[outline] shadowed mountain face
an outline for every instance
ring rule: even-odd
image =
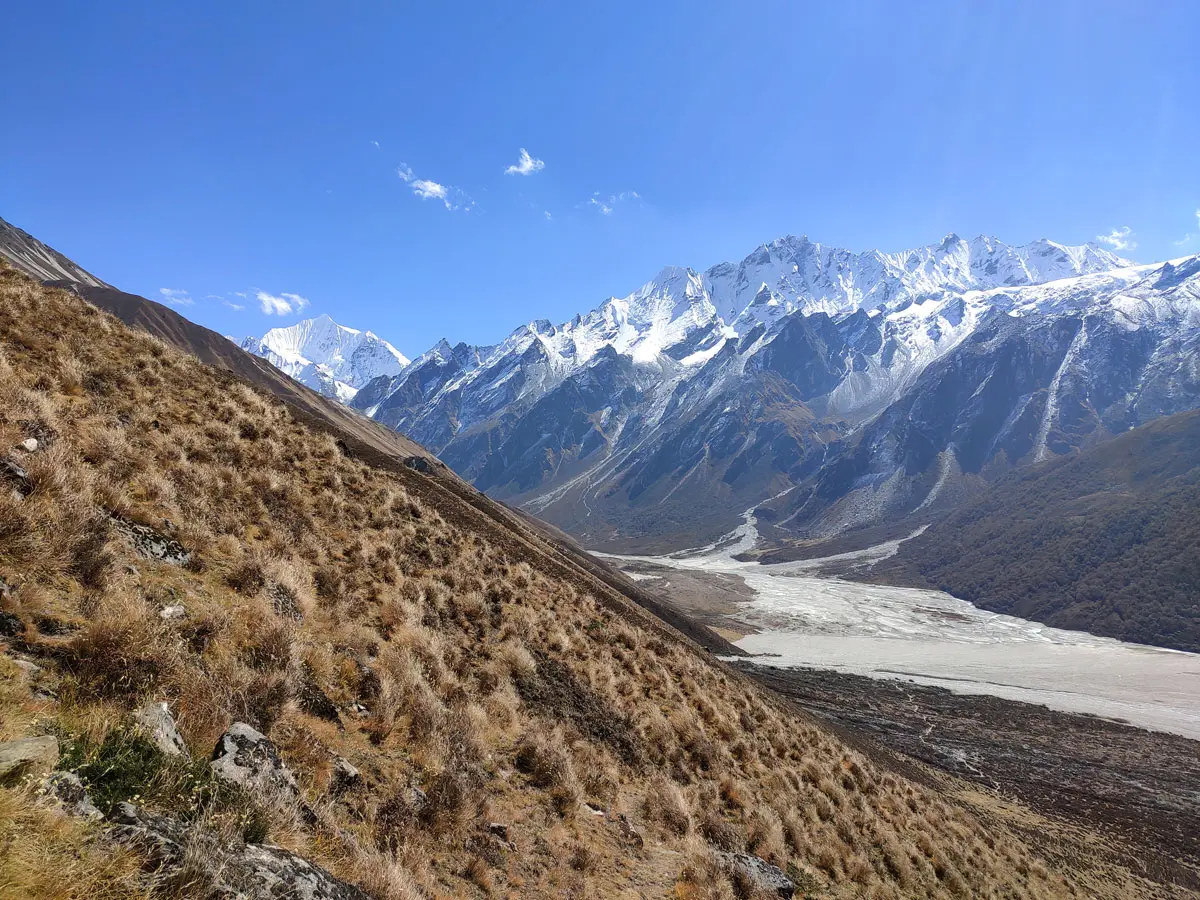
[[[903,543],[897,556],[876,567],[871,576],[944,589],[985,609],[1116,638],[1200,652],[1200,449],[1200,411],[1162,418],[1074,456],[1054,458],[1003,478],[983,496],[950,513],[919,536]]]
[[[764,246],[741,262],[698,272],[668,268],[641,289],[560,325],[534,321],[490,348],[441,343],[399,374],[369,383],[351,402],[368,415],[422,442],[477,486],[555,523],[590,544],[618,549],[669,549],[705,543],[732,529],[746,510],[757,505],[765,534],[778,542],[823,539],[948,507],[1016,466],[1076,450],[1145,422],[1199,404],[1200,260],[1137,267],[1094,247],[1065,247],[1046,241],[1015,248],[986,237],[967,242],[952,235],[939,244],[902,254],[852,254],[792,237]]]

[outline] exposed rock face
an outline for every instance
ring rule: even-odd
[[[186,565],[191,555],[180,542],[148,526],[132,522],[119,516],[111,515],[111,520],[116,529],[129,543],[140,556],[146,559],[166,562],[178,565]]]
[[[102,819],[103,815],[92,802],[79,776],[72,772],[54,772],[47,778],[44,788],[45,795],[50,798],[69,815],[95,821]]]
[[[243,723],[234,723],[217,742],[210,765],[217,776],[232,783],[261,793],[297,796],[299,791],[295,778],[281,758],[274,744],[250,725]]]
[[[56,738],[48,735],[17,739],[0,744],[0,782],[39,770],[48,771],[57,763],[59,756],[59,746]]]
[[[369,900],[368,896],[356,887],[338,879],[322,868],[286,850],[266,845],[225,845],[214,834],[200,829],[189,829],[175,819],[149,813],[129,803],[120,803],[112,815],[110,833],[116,839],[133,845],[149,856],[152,866],[168,878],[188,863],[190,877],[202,874],[208,884],[188,886],[190,890],[201,890],[204,896],[260,900]],[[193,872],[197,865],[203,866],[203,873]]]
[[[187,756],[187,747],[177,729],[168,704],[164,702],[150,702],[134,713],[133,717],[148,737],[168,756]]]
[[[761,891],[771,893],[784,898],[792,898],[795,893],[795,884],[782,870],[760,858],[746,853],[718,852],[724,868],[733,874],[748,880]]]

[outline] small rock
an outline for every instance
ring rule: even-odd
[[[4,578],[0,575],[0,598],[8,597],[9,596],[16,592],[18,585],[11,584]]]
[[[488,833],[497,838],[505,843],[510,843],[510,833],[509,826],[503,823],[493,822],[487,825]]]
[[[74,772],[53,772],[46,780],[43,787],[44,794],[53,800],[69,815],[95,821],[103,818],[103,813],[92,803],[80,778]]]
[[[170,605],[163,608],[160,612],[160,617],[166,621],[173,621],[185,619],[187,615],[187,611],[185,605]]]
[[[26,679],[31,682],[37,679],[38,675],[43,671],[41,667],[29,660],[21,658],[17,658],[13,660],[14,665],[23,673]]]
[[[128,574],[135,576],[140,576],[140,570],[136,566],[131,564],[124,565],[124,571]]]
[[[296,796],[300,793],[295,778],[280,757],[274,744],[267,738],[247,723],[234,723],[219,740],[214,751],[210,765],[213,771],[219,778],[244,787],[269,794],[276,793]]]
[[[23,621],[16,615],[12,613],[4,611],[0,611],[0,636],[7,637],[19,637],[23,635],[25,631],[25,626]]]
[[[362,784],[362,776],[358,769],[347,760],[339,756],[335,758],[330,784],[330,792],[336,795],[344,793]]]
[[[33,453],[37,451],[39,446],[38,439],[30,437],[21,442],[17,447],[27,453]]]
[[[409,790],[409,800],[413,809],[419,812],[428,806],[428,796],[420,787],[411,787]]]
[[[179,733],[167,702],[150,702],[134,713],[133,717],[147,737],[167,756],[186,756],[188,752],[186,745]]]
[[[15,494],[20,497],[26,497],[34,491],[34,485],[27,472],[24,468],[12,459],[0,459],[0,476],[12,484]]]
[[[746,853],[718,852],[717,853],[723,867],[732,872],[739,872],[746,877],[763,892],[773,893],[782,898],[792,898],[795,893],[795,885],[784,871],[760,858]]]
[[[641,850],[644,846],[644,839],[641,833],[636,830],[626,815],[622,813],[617,815],[616,820],[623,839],[627,844]]]
[[[310,667],[305,663],[301,668],[300,676],[296,690],[296,698],[299,708],[308,714],[336,724],[341,730],[342,724],[337,707],[319,685]]]
[[[59,747],[57,739],[52,736],[45,735],[19,739],[0,743],[0,781],[4,781],[23,774],[27,771],[40,769],[47,772],[56,765],[59,757]]]

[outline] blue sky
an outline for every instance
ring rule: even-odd
[[[1192,2],[628,3],[538,3],[22,3],[6,10],[0,38],[0,213],[124,290],[173,300],[186,315],[225,333],[246,335],[297,319],[298,299],[348,325],[371,328],[413,356],[441,337],[491,343],[530,318],[562,320],[639,286],[667,263],[706,267],[788,232],[855,249],[899,249],[936,241],[949,231],[1021,242],[1043,236],[1074,243],[1117,232],[1129,257],[1146,262],[1200,251],[1200,53],[1200,5]],[[532,159],[515,173],[522,147]]]

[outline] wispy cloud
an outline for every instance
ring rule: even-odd
[[[423,200],[434,199],[441,201],[447,210],[457,210],[470,211],[475,205],[474,201],[463,191],[455,187],[439,183],[428,179],[418,178],[406,163],[401,163],[397,169],[397,175],[411,190],[413,194]]]
[[[295,293],[282,293],[278,295],[273,295],[265,291],[258,290],[256,296],[263,314],[284,316],[299,312],[309,306],[309,300]]]
[[[1184,247],[1191,243],[1196,236],[1194,233],[1189,232],[1180,239],[1173,242],[1173,246],[1178,247]],[[1200,207],[1195,212],[1198,230],[1200,228]]]
[[[543,211],[544,217],[547,221],[553,221],[553,216],[549,210]]]
[[[370,142],[372,146],[373,146],[377,149],[380,149],[380,145],[379,141],[375,140],[371,140]]]
[[[619,204],[629,201],[642,199],[636,191],[624,191],[616,194],[603,195],[599,192],[594,192],[593,196],[580,206],[587,207],[594,207],[603,215],[611,215]]]
[[[1095,240],[1109,246],[1116,251],[1131,250],[1137,247],[1132,230],[1128,225],[1113,229],[1107,235],[1097,235]]]
[[[188,291],[183,289],[164,288],[160,288],[159,292],[165,303],[175,306],[190,306],[194,304],[194,300],[190,296]]]
[[[512,175],[529,175],[542,170],[545,164],[543,160],[532,157],[525,148],[521,147],[519,151],[518,163],[506,167],[505,174]]]
[[[235,311],[243,311],[246,307],[242,304],[236,303],[227,299],[223,298],[221,300],[222,304]]]

